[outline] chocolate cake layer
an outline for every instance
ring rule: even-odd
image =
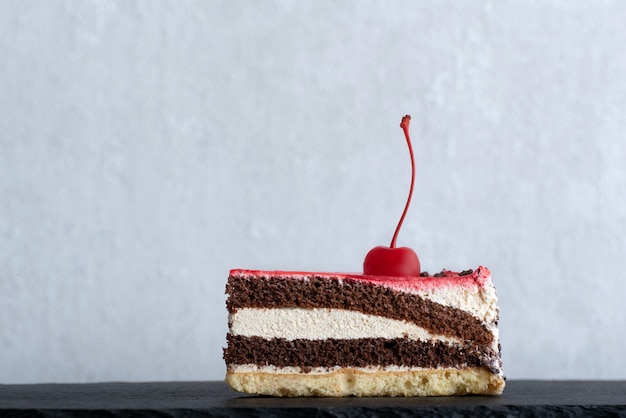
[[[224,358],[227,364],[253,364],[261,366],[271,365],[276,367],[299,366],[306,372],[315,367],[327,367],[331,368],[336,366],[360,368],[375,366],[400,366],[430,368],[451,368],[484,367],[494,373],[498,372],[496,353],[489,347],[462,346],[440,342],[431,342],[411,340],[407,338],[391,339],[376,338],[309,340],[304,339],[288,340],[280,338],[266,339],[259,337],[251,337],[235,336],[227,334],[228,348],[224,349]]]
[[[343,280],[343,282],[313,276],[306,279],[290,280],[272,277],[259,280],[230,275],[226,289],[228,311],[232,313],[239,308],[325,308],[348,309],[399,320],[411,321],[432,333],[456,338],[479,346],[492,344],[494,337],[480,320],[466,311],[445,306],[423,298],[418,295],[400,292],[389,288],[356,281]]]

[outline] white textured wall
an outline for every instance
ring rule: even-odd
[[[509,378],[626,378],[626,308],[626,1],[239,1],[15,1],[0,1],[0,383],[67,381],[222,379],[224,371],[221,349],[226,331],[224,286],[230,267],[358,271],[369,248],[389,243],[408,190],[410,167],[399,121],[410,112],[417,163],[415,198],[397,243],[415,248],[426,270],[463,269],[484,264],[492,270],[500,299],[505,370]]]

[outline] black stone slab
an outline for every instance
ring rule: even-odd
[[[503,395],[494,397],[480,396],[413,398],[279,398],[250,396],[231,391],[223,382],[177,382],[8,385],[0,385],[0,415],[20,417],[24,416],[61,417],[92,416],[122,417],[159,416],[185,417],[204,416],[231,417],[303,417],[307,416],[326,417],[349,417],[382,416],[400,417],[424,415],[437,417],[442,416],[617,416],[626,417],[626,381],[548,381],[514,380],[508,381]]]

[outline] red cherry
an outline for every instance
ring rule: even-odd
[[[396,248],[396,239],[409,207],[413,192],[415,175],[415,166],[414,157],[409,132],[410,116],[407,115],[403,117],[400,125],[404,132],[410,154],[412,169],[412,173],[410,189],[406,204],[393,236],[391,243],[389,247],[379,246],[374,248],[368,252],[364,262],[364,274],[369,275],[392,276],[420,276],[420,263],[417,254],[411,249],[407,247]]]
[[[382,246],[377,246],[369,251],[364,262],[364,274],[368,275],[387,276],[419,276],[421,271],[419,258],[413,250],[407,247],[401,247],[393,248]]]

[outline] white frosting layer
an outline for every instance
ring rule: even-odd
[[[490,280],[484,287],[437,288],[419,291],[414,293],[424,298],[443,305],[467,311],[488,324],[494,322],[498,316],[498,309],[496,305],[497,299],[495,289]]]
[[[275,338],[284,338],[289,340],[300,339],[309,339],[313,340],[328,339],[385,338],[390,339],[407,337],[416,340],[432,340],[448,342],[459,342],[458,339],[434,334],[410,322],[391,319],[383,317],[365,314],[355,311],[332,309],[316,309],[282,308],[278,309],[240,308],[237,312],[229,315],[230,331],[232,335],[251,336],[258,336],[266,339]]]
[[[339,366],[331,367],[315,367],[304,371],[299,367],[288,366],[286,367],[279,367],[271,365],[263,366],[252,364],[232,364],[228,366],[228,371],[238,373],[262,373],[285,374],[299,374],[303,373],[310,374],[323,374],[335,372],[345,368]],[[352,367],[348,369],[366,372],[379,372],[383,371],[390,372],[404,372],[412,370],[434,370],[418,367],[413,367],[394,365],[386,366]]]

